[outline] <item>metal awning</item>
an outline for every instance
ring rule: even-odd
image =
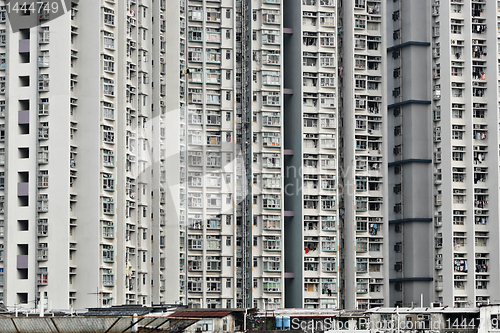
[[[199,318],[154,317],[142,316],[138,317],[126,316],[105,316],[101,317],[93,316],[89,317],[81,316],[77,316],[71,317],[0,317],[0,332],[5,333],[73,333],[77,332],[88,333],[130,333],[134,332],[151,333],[159,332],[178,333],[200,320]]]

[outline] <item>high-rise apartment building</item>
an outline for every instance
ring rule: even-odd
[[[285,207],[290,213],[285,218],[286,270],[294,275],[286,280],[286,304],[290,307],[309,307],[336,308],[340,305],[339,280],[339,208],[338,131],[337,124],[339,113],[338,92],[338,61],[340,57],[338,49],[338,10],[336,1],[285,1],[284,7],[285,27],[289,29],[285,42],[285,91],[285,144],[287,155],[285,159]]]
[[[342,216],[344,300],[343,308],[364,309],[385,305],[389,296],[388,279],[389,266],[388,229],[387,168],[386,108],[387,104],[386,50],[387,38],[385,33],[386,21],[386,1],[366,0],[356,0],[352,2],[345,2],[340,13],[342,36],[339,47],[343,52],[340,64],[343,68],[343,73],[340,78],[341,96],[340,134],[342,146],[341,151],[341,172],[344,209]]]
[[[172,20],[166,20],[175,33],[167,34],[170,77],[179,76],[179,82],[173,83],[167,112],[179,116],[168,125],[180,128],[179,157],[179,198],[171,197],[179,211],[169,210],[173,221],[178,213],[179,262],[171,265],[179,273],[169,274],[172,284],[179,282],[179,299],[185,304],[204,307],[252,306],[270,309],[287,306],[323,308],[350,307],[367,308],[383,304],[388,295],[385,255],[388,225],[384,195],[385,170],[383,133],[386,125],[383,115],[385,86],[383,73],[385,69],[384,8],[382,1],[360,1],[343,5],[331,0],[278,1],[189,0],[172,2]],[[344,124],[344,138],[340,138],[339,124]],[[342,240],[342,229],[351,229]],[[354,191],[343,191],[346,183]],[[350,280],[346,287],[341,279]]]
[[[177,298],[186,304],[204,307],[283,307],[283,186],[283,169],[282,34],[282,4],[278,1],[197,1],[191,0],[172,3],[178,16],[169,23],[178,33],[167,35],[172,76],[178,76],[178,91],[169,91],[168,110],[177,110],[178,119],[169,124],[180,127],[179,162],[179,184],[177,209],[168,213],[179,216],[178,241],[179,262],[175,264],[178,274],[170,274],[171,282],[180,281]]]
[[[163,302],[165,289],[164,214],[166,169],[164,159],[166,155],[164,122],[165,70],[165,17],[165,1],[134,1],[89,0],[36,3],[23,7],[8,1],[0,1],[1,105],[1,269],[1,295],[5,305],[34,307],[42,292],[48,307],[63,309],[131,303],[145,304]]]
[[[364,309],[387,305],[408,305],[422,300],[457,307],[467,307],[498,298],[499,231],[494,203],[498,203],[498,90],[498,3],[472,0],[440,2],[367,0],[85,0],[21,8],[0,0],[0,216],[4,216],[0,228],[0,294],[7,305],[34,306],[42,291],[48,307],[63,309],[120,304],[181,303],[195,307],[257,307],[265,310],[286,307]]]
[[[254,307],[365,308],[379,306],[387,299],[387,205],[385,195],[385,117],[385,78],[384,1],[341,3],[331,0],[282,1],[278,0],[188,0],[167,2],[95,0],[60,2],[70,14],[59,15],[51,5],[34,11],[13,8],[2,2],[4,63],[4,185],[3,299],[7,305],[33,306],[43,291],[49,307],[60,308],[175,302],[202,307]]]
[[[389,180],[391,259],[395,265],[390,267],[391,305],[418,303],[422,294],[426,303],[435,302],[454,307],[469,307],[499,299],[499,226],[498,222],[499,170],[498,144],[499,140],[498,45],[499,2],[495,1],[466,0],[462,1],[388,1],[388,25],[388,91],[391,95],[388,102]]]

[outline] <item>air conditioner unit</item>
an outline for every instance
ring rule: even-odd
[[[442,306],[441,302],[432,302],[431,304],[431,308],[433,308],[442,307]]]
[[[452,38],[451,43],[452,45],[456,44],[456,40],[453,40]]]

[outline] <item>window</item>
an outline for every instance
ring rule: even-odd
[[[221,248],[221,236],[217,235],[208,235],[207,238],[207,250],[220,250]]]
[[[115,57],[104,54],[103,57],[103,70],[109,72],[114,72],[114,67],[115,61],[114,63],[114,58]]]
[[[114,120],[114,103],[102,102],[102,106],[103,118],[109,120]]]
[[[102,282],[104,287],[112,287],[115,285],[114,280],[114,274],[112,273],[112,269],[102,269]]]
[[[280,85],[280,76],[279,72],[275,71],[262,71],[262,84],[265,85]]]
[[[48,243],[38,243],[37,252],[37,257],[38,261],[44,261],[48,260]]]
[[[335,272],[336,270],[336,258],[325,257],[321,259],[321,263],[322,271],[325,272]]]
[[[334,237],[323,237],[322,242],[322,251],[329,252],[335,252],[337,251],[337,247],[336,238]]]
[[[189,29],[188,33],[188,37],[189,41],[197,42],[201,42],[202,41],[203,31],[202,27],[200,27],[190,26]]]
[[[207,110],[206,113],[206,121],[207,125],[211,126],[214,125],[220,125],[221,123],[221,116],[220,111],[211,110]],[[218,136],[217,135],[220,137],[219,133],[214,135]]]
[[[105,244],[104,243],[102,253],[103,257],[103,261],[106,262],[110,263],[114,262],[114,254],[113,245],[109,245]]]
[[[202,174],[199,172],[189,172],[188,175],[188,186],[193,187],[201,187],[202,185]]]
[[[333,53],[320,53],[320,66],[323,67],[334,67],[335,65],[335,60],[333,56]]]
[[[321,46],[328,47],[334,47],[335,45],[335,34],[333,33],[320,32],[320,38]]]
[[[38,197],[38,212],[48,212],[49,208],[48,203],[48,194],[39,194]]]
[[[115,179],[114,179],[112,174],[107,173],[103,173],[102,176],[103,190],[106,191],[114,191],[115,189]]]
[[[203,112],[202,110],[192,109],[188,109],[188,123],[191,125],[197,125],[202,124],[202,118]],[[199,144],[203,144],[201,142],[201,133],[199,136]],[[191,138],[192,141],[193,139],[196,143],[198,139],[195,139]],[[196,132],[190,131],[193,134]],[[188,143],[189,141],[189,135],[188,137]]]
[[[195,208],[202,208],[203,206],[202,197],[202,193],[188,193],[188,207]]]
[[[265,147],[281,147],[281,136],[279,132],[265,132],[263,133],[262,134],[262,146]]]
[[[108,215],[114,215],[115,208],[113,198],[107,197],[102,197],[102,204],[103,214]]]
[[[206,159],[207,167],[220,167],[221,165],[221,153],[217,152],[207,152]]]
[[[263,250],[270,251],[280,251],[281,249],[281,239],[278,237],[280,236],[264,236],[263,241]]]
[[[103,78],[102,82],[103,86],[103,91],[104,95],[113,96],[114,96],[114,80],[106,78]]]
[[[280,44],[280,31],[278,30],[262,30],[262,44]]]
[[[207,277],[206,280],[207,288],[207,292],[220,292],[221,285],[220,278],[216,277]]]
[[[102,152],[102,154],[103,166],[109,168],[114,168],[115,164],[114,153],[112,150],[103,149]]]
[[[263,271],[266,272],[280,272],[281,270],[281,257],[263,257]]]
[[[103,8],[103,12],[104,12],[103,16],[104,20],[104,24],[108,25],[113,26],[115,25],[114,21],[115,17],[114,12],[113,10],[107,8]]]
[[[264,215],[262,216],[263,222],[263,229],[266,230],[280,230],[281,228],[281,223],[280,216],[278,215]]]
[[[196,151],[189,151],[188,154],[188,165],[191,166],[202,166],[203,158],[202,152]]]
[[[281,155],[276,153],[273,154],[265,153],[263,154],[262,155],[262,164],[264,168],[281,168]]]
[[[193,292],[202,292],[202,277],[188,277],[188,281],[187,286],[188,291]]]
[[[321,199],[321,209],[324,210],[336,210],[336,205],[335,196],[322,196]]]
[[[38,188],[48,188],[48,181],[49,177],[48,174],[48,170],[39,170],[38,173]],[[2,179],[3,181],[3,178]]]
[[[203,60],[203,53],[202,48],[188,48],[188,61],[193,62],[202,62]]]
[[[38,89],[40,92],[44,92],[49,90],[49,82],[50,84],[49,74],[40,74],[38,80]]]
[[[263,281],[263,291],[266,292],[281,292],[281,279],[279,278],[264,278]]]
[[[280,24],[280,14],[279,10],[262,10],[262,19],[264,24]]]
[[[206,103],[209,104],[220,104],[220,92],[215,90],[206,90]]]
[[[264,194],[262,200],[262,207],[265,209],[281,209],[281,199],[280,195],[276,194]]]
[[[464,157],[464,152],[454,152],[453,151],[452,156],[453,161],[463,161]]]
[[[191,145],[201,145],[203,144],[202,135],[202,131],[189,130],[188,133],[188,144]],[[192,121],[197,121],[197,116],[199,115],[193,114],[191,118]],[[200,115],[199,113],[201,122],[201,112]]]
[[[221,74],[220,70],[216,69],[207,69],[206,78],[206,83],[211,84],[220,84],[221,82]]]
[[[207,37],[206,38],[206,42],[213,43],[219,43],[221,42],[220,29],[214,28],[206,28],[206,33]]]
[[[112,126],[102,126],[102,132],[103,140],[104,142],[113,144],[114,142],[114,130]]]
[[[202,248],[202,243],[203,239],[201,238],[204,236],[200,235],[189,235],[188,238],[188,249],[191,250],[201,250]]]
[[[206,62],[209,63],[220,63],[221,61],[221,53],[220,49],[208,48],[206,50],[206,56],[207,58]]]
[[[115,48],[114,43],[114,34],[106,31],[103,31],[103,40],[104,48],[109,49],[113,49]]]
[[[207,193],[206,196],[207,208],[220,208],[221,206],[221,194],[209,193]]]
[[[102,221],[102,226],[103,238],[110,239],[114,239],[114,226],[112,221]]]

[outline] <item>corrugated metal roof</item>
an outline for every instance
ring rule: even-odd
[[[82,333],[100,333],[104,332],[113,333],[132,333],[134,325],[138,328],[144,328],[146,332],[154,328],[162,329],[167,333],[178,333],[198,321],[200,319],[190,319],[171,317],[114,317],[110,316],[100,317],[95,316],[89,317],[81,317],[77,316],[73,317],[0,317],[0,333],[73,333],[77,332]]]
[[[149,313],[151,313],[152,309],[151,307],[147,307],[140,305],[124,305],[120,306],[115,306],[108,308],[89,308],[87,313],[83,313],[83,316],[132,316],[134,315],[143,316]]]
[[[221,318],[226,316],[232,313],[232,311],[177,311],[170,315],[169,317],[187,318],[208,318],[212,317],[217,318]]]
[[[397,312],[401,314],[408,313],[441,313],[445,314],[454,313],[479,313],[479,308],[462,308],[440,307],[433,308],[429,307],[416,307],[412,308],[406,307],[396,308],[392,307],[388,308],[379,307],[377,308],[366,310],[366,314],[375,313],[395,313]]]

